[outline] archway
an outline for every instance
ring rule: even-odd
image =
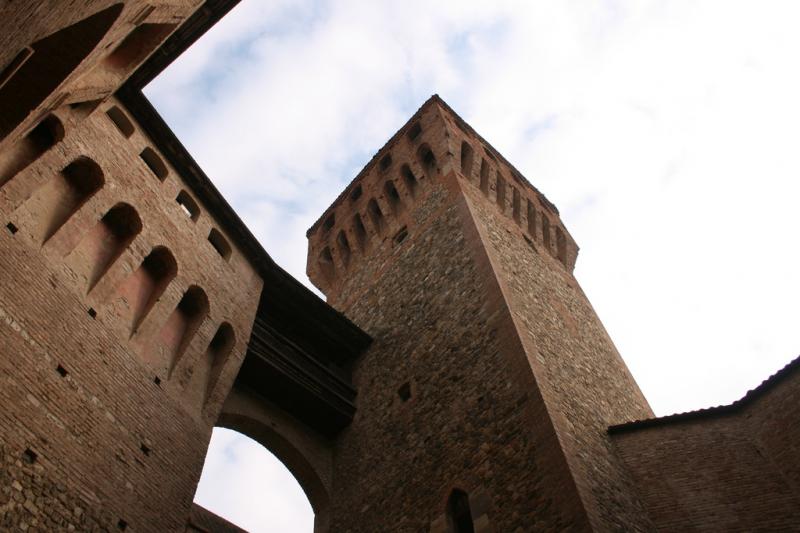
[[[312,533],[314,525],[314,511],[300,484],[280,460],[261,444],[253,439],[233,430],[217,427],[212,434],[202,474],[194,499],[195,503],[236,525],[252,533],[304,532]]]
[[[84,59],[92,52],[114,23],[122,10],[123,4],[119,3],[86,18],[37,41],[21,51],[0,76],[4,82],[0,84],[0,141],[9,134],[54,91],[58,88]]]
[[[280,462],[301,488],[313,512],[313,532],[322,533],[329,531],[329,512],[332,469],[332,453],[329,441],[316,433],[284,411],[270,403],[254,392],[234,386],[224,404],[216,422],[215,434],[221,434],[218,428],[232,430],[256,442]],[[232,480],[237,475],[231,470],[227,477]],[[209,447],[212,460],[217,451]],[[242,439],[235,439],[239,446],[245,446]],[[205,462],[209,465],[209,454]]]

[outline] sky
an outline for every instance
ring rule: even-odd
[[[681,0],[604,1],[365,1],[245,0],[144,90],[146,94],[272,257],[305,285],[306,230],[377,151],[431,94],[437,93],[560,208],[562,219],[581,248],[575,274],[657,416],[733,402],[800,354],[800,252],[795,244],[800,223],[800,69],[798,65],[800,4],[795,1]],[[312,509],[292,476],[257,443],[227,430],[215,430],[196,501],[252,531],[312,532]]]

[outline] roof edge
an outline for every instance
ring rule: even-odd
[[[800,356],[798,356],[753,389],[749,390],[742,398],[730,404],[711,407],[649,419],[638,420],[614,425],[607,428],[607,432],[612,435],[650,428],[736,414],[753,404],[779,384],[789,379],[800,367]]]

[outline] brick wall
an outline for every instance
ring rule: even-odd
[[[5,180],[0,189],[0,212],[2,219],[0,266],[6,275],[0,293],[0,326],[2,375],[0,425],[3,461],[12,466],[4,473],[0,503],[4,524],[53,530],[74,526],[77,530],[112,529],[163,531],[183,529],[216,416],[242,361],[263,282],[254,269],[132,120],[120,103],[112,99],[91,110],[66,105],[51,113],[64,130],[61,138]],[[145,268],[153,250],[167,250],[175,270],[167,272]],[[225,255],[208,238],[213,229],[231,248]],[[106,113],[114,108],[128,120],[122,128]],[[182,190],[189,199],[190,215],[176,200]],[[5,151],[6,163],[21,152]],[[139,155],[148,150],[149,163]]]

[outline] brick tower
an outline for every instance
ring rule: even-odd
[[[309,230],[308,274],[332,304],[376,339],[352,370],[359,397],[355,418],[339,437],[334,454],[335,500],[331,511],[334,531],[494,531],[650,529],[645,515],[613,450],[605,428],[622,421],[652,417],[651,410],[572,274],[578,248],[551,203],[436,95],[399,130]]]

